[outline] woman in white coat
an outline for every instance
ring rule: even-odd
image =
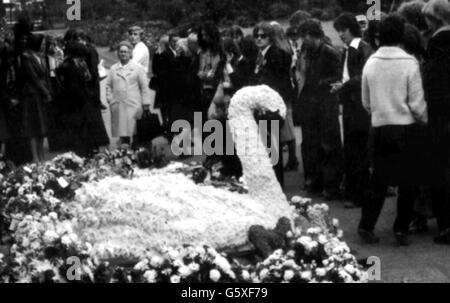
[[[136,131],[136,120],[140,118],[144,110],[148,110],[151,104],[149,102],[149,91],[146,73],[142,66],[132,61],[131,62],[133,47],[129,42],[125,41],[119,44],[118,55],[120,62],[112,66],[107,81],[106,88],[107,100],[110,106],[111,114],[112,137],[121,139],[121,144],[131,144]]]

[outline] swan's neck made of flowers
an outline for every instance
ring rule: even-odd
[[[273,151],[272,142],[264,142],[260,133],[259,125],[264,127],[263,123],[257,124],[255,120],[251,109],[246,109],[241,112],[239,116],[230,119],[229,124],[235,140],[236,150],[243,167],[243,174],[251,195],[256,198],[262,198],[266,199],[271,197],[276,200],[281,198],[285,200],[286,198],[278,181],[274,173],[272,160],[269,156],[269,148]],[[267,121],[267,125],[272,122]]]

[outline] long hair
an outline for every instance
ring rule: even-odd
[[[201,27],[198,33],[198,41],[200,48],[204,51],[209,51],[215,55],[221,54],[222,50],[221,37],[220,32],[216,25],[211,21],[206,21]]]
[[[283,28],[282,27],[279,23],[274,22],[270,24],[273,26],[275,34],[275,45],[284,51],[292,55],[293,51],[288,39],[287,38]]]

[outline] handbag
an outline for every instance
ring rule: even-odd
[[[154,139],[162,135],[164,131],[160,123],[158,115],[150,112],[147,108],[143,113],[140,119],[137,120],[137,143],[142,144],[150,142]]]

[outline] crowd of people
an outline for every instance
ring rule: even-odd
[[[14,29],[14,37],[3,40],[0,47],[1,57],[0,108],[1,116],[0,139],[2,143],[2,151],[7,158],[18,164],[29,162],[40,162],[45,160],[44,149],[44,139],[48,138],[50,151],[74,151],[82,156],[88,156],[109,145],[109,139],[102,117],[102,104],[100,98],[100,81],[98,69],[99,59],[96,49],[82,31],[68,30],[63,39],[57,39],[39,34],[32,33],[32,26],[24,20],[17,23]]]
[[[368,21],[366,17],[343,12],[334,22],[334,26],[345,46],[341,52],[326,35],[320,22],[305,12],[297,13],[286,31],[278,22],[260,22],[249,36],[237,25],[221,31],[213,22],[206,22],[183,32],[170,32],[160,38],[158,51],[152,57],[142,39],[144,31],[136,26],[129,29],[129,39],[119,44],[117,54],[120,61],[111,67],[106,82],[106,98],[111,111],[112,135],[127,144],[134,144],[137,120],[153,106],[161,109],[164,128],[170,133],[172,123],[181,119],[194,123],[194,113],[201,112],[204,120],[215,119],[227,124],[227,108],[233,93],[245,86],[265,84],[277,91],[284,99],[287,109],[286,120],[271,112],[255,118],[281,121],[279,150],[287,149],[290,158],[284,162],[280,151],[280,160],[274,168],[279,182],[284,185],[284,172],[299,168],[296,150],[295,126],[302,128],[302,152],[305,180],[304,189],[311,194],[319,194],[329,200],[344,199],[348,208],[363,208],[359,234],[365,242],[373,244],[379,241],[374,230],[390,187],[398,188],[398,209],[393,231],[399,245],[410,245],[409,235],[411,231],[424,231],[427,226],[427,205],[432,206],[440,231],[435,243],[450,244],[450,89],[450,6],[449,0],[407,1],[394,13],[382,15],[380,20]],[[1,44],[0,97],[0,139],[3,153],[17,162],[32,160],[36,162],[43,160],[43,138],[48,137],[51,150],[66,149],[87,157],[110,143],[102,120],[97,53],[91,41],[81,30],[69,30],[63,39],[57,40],[34,34],[25,26],[16,26],[14,39]],[[241,172],[239,160],[233,156],[218,156],[228,173],[237,174]],[[149,91],[155,91],[154,105]]]

